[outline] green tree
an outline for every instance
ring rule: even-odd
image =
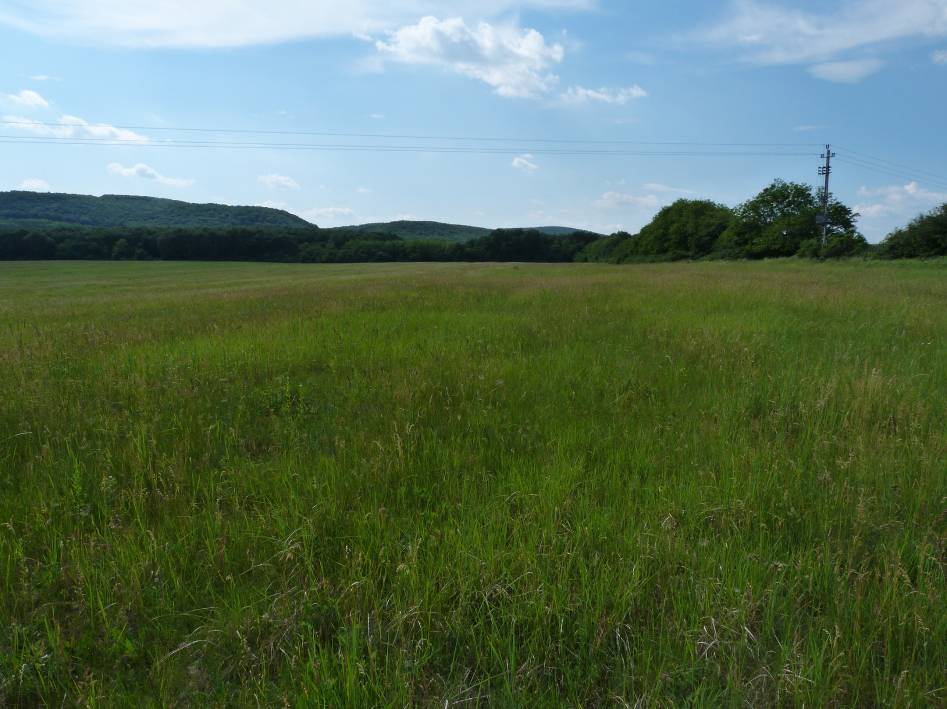
[[[819,199],[812,186],[775,179],[771,185],[735,210],[732,222],[719,238],[718,251],[722,256],[732,258],[763,258],[789,256],[799,253],[803,244],[813,239],[820,240],[822,231],[818,218],[821,212]],[[844,236],[843,242],[856,242],[860,238],[855,229],[857,214],[837,200],[832,199],[829,204],[827,228],[829,240]],[[820,249],[811,255],[822,255]]]
[[[135,251],[124,237],[116,241],[112,249],[112,260],[127,260],[135,258]]]
[[[929,213],[918,217],[906,227],[897,230],[890,234],[881,245],[881,254],[888,258],[926,258],[947,255],[947,203]]]
[[[719,238],[729,225],[732,218],[732,211],[727,207],[710,201],[681,199],[663,208],[654,218],[633,240],[633,253],[648,256],[665,256],[671,259],[702,258],[712,252]]]
[[[630,242],[633,238],[628,232],[618,232],[608,236],[602,237],[593,241],[583,248],[581,252],[575,256],[575,260],[582,262],[616,262],[616,251],[624,244]]]

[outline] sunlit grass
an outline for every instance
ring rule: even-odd
[[[0,704],[50,704],[454,705],[938,705],[947,701],[947,615],[944,611],[947,520],[947,272],[942,264],[816,264],[788,262],[624,266],[447,265],[306,266],[253,264],[90,263],[0,264]]]

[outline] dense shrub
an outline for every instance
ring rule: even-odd
[[[799,255],[804,243],[821,240],[822,228],[818,221],[821,210],[818,196],[810,185],[777,180],[756,196],[738,207],[729,226],[721,235],[716,249],[723,258],[742,258],[755,259]],[[834,198],[829,205],[827,230],[830,241],[843,236],[839,244],[853,243],[860,238],[855,229],[856,213]],[[807,255],[819,256],[822,250],[812,250],[811,243],[806,246]]]
[[[918,217],[906,227],[897,230],[888,236],[882,244],[880,251],[882,256],[889,258],[927,258],[947,255],[947,203],[929,213]]]

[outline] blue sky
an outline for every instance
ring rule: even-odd
[[[872,0],[831,2],[742,0],[732,2],[592,0],[266,0],[0,0],[0,134],[0,188],[155,195],[193,201],[280,206],[324,226],[404,218],[433,219],[494,227],[557,224],[607,231],[640,229],[661,206],[685,195],[738,204],[778,177],[816,183],[821,145],[831,141],[839,155],[832,191],[863,214],[859,227],[873,241],[947,198],[947,0]],[[442,148],[437,152],[248,147],[249,143]],[[240,143],[233,148],[185,147],[181,141]],[[180,128],[254,130],[274,133],[187,132]],[[291,132],[363,134],[359,136],[302,135]]]

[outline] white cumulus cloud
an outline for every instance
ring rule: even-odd
[[[299,183],[291,177],[277,174],[258,175],[257,181],[271,189],[283,189],[298,190],[301,188]]]
[[[482,81],[493,88],[500,95],[510,97],[535,98],[547,93],[558,83],[558,77],[549,70],[562,61],[565,52],[561,44],[548,44],[542,34],[532,29],[522,29],[509,25],[492,25],[483,21],[471,27],[460,17],[443,20],[428,15],[415,24],[403,27],[389,34],[386,40],[376,42],[376,47],[382,57],[407,64],[431,65]]]
[[[154,47],[229,47],[282,42],[315,37],[376,35],[415,21],[425,15],[495,17],[508,16],[527,9],[559,9],[579,11],[595,8],[598,0],[347,0],[343,2],[328,0],[269,0],[265,3],[255,0],[114,0],[31,0],[4,4],[0,11],[0,23],[40,35],[125,46]]]
[[[20,185],[20,189],[28,191],[47,192],[51,190],[50,184],[45,180],[38,178],[27,178],[22,181]]]
[[[533,161],[535,157],[531,154],[525,154],[515,157],[512,161],[511,166],[516,169],[529,173],[537,171],[540,167],[535,163]]]
[[[5,99],[10,103],[22,108],[33,109],[43,109],[49,107],[49,102],[36,91],[25,89],[15,94],[9,94],[5,95]]]
[[[624,105],[635,99],[646,97],[649,93],[636,84],[630,87],[618,88],[607,88],[591,89],[580,86],[573,86],[562,94],[562,100],[571,104],[600,103],[620,105]]]
[[[860,187],[859,196],[867,200],[857,205],[853,208],[856,212],[869,219],[891,216],[909,216],[924,210],[947,202],[947,194],[926,189],[915,180],[904,185],[894,185],[877,188]]]
[[[137,178],[155,181],[163,185],[174,187],[187,187],[193,185],[195,181],[193,179],[168,177],[160,173],[149,165],[142,163],[138,163],[128,167],[116,162],[108,164],[107,169],[110,174],[126,178]]]

